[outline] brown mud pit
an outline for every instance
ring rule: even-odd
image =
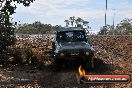
[[[0,70],[0,84],[2,88],[7,87],[11,88],[28,87],[52,88],[62,88],[67,87],[71,88],[75,87],[79,88],[83,85],[79,85],[77,82],[76,76],[78,73],[78,68],[80,64],[78,64],[72,63],[75,65],[65,65],[68,67],[62,67],[62,69],[58,72],[56,72],[53,70],[54,66],[55,65],[51,64],[44,66],[41,67],[41,71],[37,66],[36,68],[32,66],[19,66],[5,67],[1,67]],[[101,62],[104,62],[100,60],[98,60],[100,61],[96,60],[99,62],[96,62],[98,66],[99,65],[101,66],[95,67],[94,71],[90,71],[86,73],[90,74],[88,73],[96,74],[111,73],[112,70],[115,70],[110,67],[112,66]],[[91,83],[90,85],[92,86]],[[117,68],[116,69],[117,71]]]
[[[26,40],[19,40],[16,47],[21,46],[21,47],[26,45],[30,46],[34,46],[35,43],[36,45],[36,47],[42,47],[43,45],[42,51],[38,49],[39,53],[39,56],[36,49],[36,51],[34,51],[37,59],[43,59],[40,61],[43,61],[43,64],[35,65],[29,65],[23,64],[25,65],[10,66],[0,67],[0,88],[132,88],[132,82],[125,84],[119,84],[121,83],[113,84],[91,84],[81,85],[77,83],[77,80],[76,75],[78,75],[78,68],[80,65],[81,64],[69,63],[71,64],[66,64],[66,66],[62,66],[61,70],[58,72],[54,71],[54,66],[51,59],[47,53],[48,52],[44,52],[49,50],[48,48],[52,48],[50,46],[51,43],[48,44],[50,45],[45,45],[48,43],[41,39],[39,40],[41,43],[39,45],[38,42],[32,43],[26,41],[25,43],[22,42]],[[86,74],[128,74],[132,75],[132,41],[131,43],[132,37],[130,36],[121,36],[115,37],[114,35],[114,39],[112,36],[91,36],[94,46],[95,47],[97,51],[95,55],[95,69],[91,71],[86,71]],[[45,55],[43,57],[43,54],[47,54]],[[21,56],[24,57],[24,54]],[[41,42],[46,42],[46,43],[43,43]]]
[[[37,66],[36,68],[32,66],[19,66],[0,68],[0,86],[2,88],[10,87],[9,88],[26,88],[30,87],[37,88],[98,88],[121,88],[123,86],[130,88],[132,87],[131,83],[127,84],[121,84],[123,85],[115,84],[91,84],[81,85],[77,83],[77,80],[76,75],[78,75],[78,68],[80,64],[72,65],[65,65],[68,67],[62,67],[61,71],[57,72],[54,71],[53,68],[54,65],[51,64],[44,66],[41,67],[41,71]],[[97,59],[96,60],[96,65],[94,70],[92,71],[86,71],[87,74],[113,74],[115,73],[113,72],[118,70],[119,72],[123,70],[123,68],[111,64],[107,64],[102,61],[103,60]]]

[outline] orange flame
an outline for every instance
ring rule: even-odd
[[[81,67],[83,66],[79,66],[79,69],[78,70],[80,75],[82,76],[86,74],[85,70]]]

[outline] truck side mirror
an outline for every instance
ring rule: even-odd
[[[52,45],[53,51],[55,48],[55,43],[56,42],[52,41]]]
[[[92,41],[89,41],[90,46],[92,46]]]

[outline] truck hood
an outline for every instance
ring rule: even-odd
[[[89,44],[90,43],[84,42],[63,42],[65,43],[61,43],[59,44],[60,48],[60,51],[70,50],[68,51],[73,50],[87,50],[87,51],[91,50],[91,48]]]

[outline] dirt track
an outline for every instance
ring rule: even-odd
[[[49,60],[43,59],[47,61],[45,61],[45,65],[35,66],[30,66],[22,65],[22,66],[2,67],[0,69],[0,88],[7,88],[5,87],[14,88],[26,88],[30,87],[37,88],[79,88],[132,88],[132,82],[131,82],[127,84],[93,84],[81,85],[77,84],[77,83],[76,75],[78,75],[78,68],[80,64],[74,65],[76,64],[71,65],[71,64],[66,66],[68,67],[62,69],[60,72],[54,72],[53,70],[53,66],[51,60]],[[95,50],[96,48],[95,63],[96,63],[95,68],[93,71],[88,71],[85,73],[90,74],[128,74],[132,75],[132,44],[131,39],[132,41],[132,36],[120,36],[116,37],[104,36],[105,37],[99,36],[91,36],[92,39]]]
[[[31,66],[21,66],[10,67],[5,69],[1,68],[1,86],[6,86],[14,88],[14,87],[18,88],[22,86],[29,87],[27,86],[31,86],[35,87],[36,84],[37,88],[39,86],[45,88],[76,88],[80,88],[84,86],[85,85],[81,85],[77,84],[77,80],[76,77],[78,74],[78,69],[79,65],[73,66],[70,65],[63,69],[59,72],[55,72],[53,69],[53,65],[46,65],[48,66],[44,66],[38,69],[39,68],[34,68]],[[103,63],[103,61],[99,60],[98,61],[98,62],[99,63],[95,64],[99,66],[95,68],[94,71],[87,72],[87,74],[100,74],[111,73],[111,71],[115,69],[120,69],[117,67],[114,67],[113,65]],[[95,85],[91,84],[89,85],[86,86],[92,87]],[[96,86],[101,86],[102,84],[101,85],[99,84],[97,85],[96,83]],[[113,69],[112,69],[113,67],[115,68]]]

